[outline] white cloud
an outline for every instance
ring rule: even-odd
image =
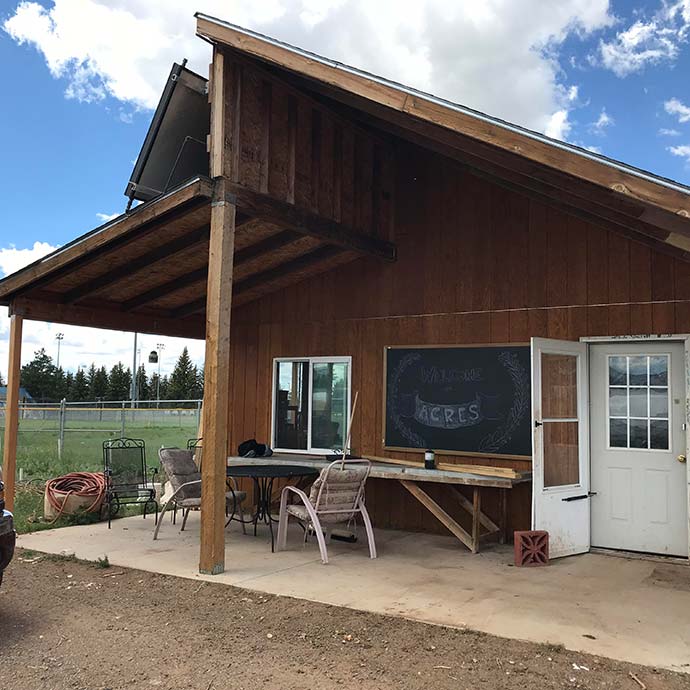
[[[597,120],[590,125],[590,130],[596,134],[601,135],[605,133],[606,129],[612,126],[615,122],[613,118],[609,115],[603,107]]]
[[[126,366],[131,367],[133,358],[133,334],[128,333],[25,320],[23,331],[22,364],[32,360],[35,351],[43,347],[55,361],[57,353],[56,332],[64,333],[60,353],[60,363],[66,369],[74,371],[80,366],[88,366],[93,362],[98,366],[104,365],[109,368],[120,360]],[[150,374],[154,370],[147,363],[148,354],[160,341],[166,345],[161,357],[161,373],[165,374],[171,371],[184,346],[188,347],[191,357],[197,365],[203,365],[205,345],[203,341],[168,338],[151,335],[139,335],[138,346],[141,350],[141,359]],[[0,249],[0,271],[4,277],[58,249],[48,243],[36,241],[32,247],[23,249],[12,246]],[[9,322],[7,309],[0,306],[0,371],[6,381],[7,374]]]
[[[114,219],[120,215],[119,213],[108,214],[106,213],[96,213],[96,216],[101,223],[105,223],[109,221]]]
[[[602,150],[600,147],[593,145],[589,145],[585,147],[585,148],[593,153],[600,154],[602,154]]]
[[[660,136],[668,136],[675,137],[680,136],[681,132],[675,129],[669,128],[661,128],[657,131]]]
[[[664,103],[664,110],[669,114],[677,117],[679,123],[685,123],[690,121],[690,107],[686,105],[676,98],[671,98]]]
[[[591,62],[600,61],[603,66],[611,70],[620,78],[644,70],[646,67],[675,61],[680,51],[681,45],[687,40],[690,29],[690,1],[670,2],[662,0],[661,8],[650,18],[637,19],[627,28],[618,32],[612,40],[600,40],[598,56],[591,56]]]
[[[44,256],[58,248],[46,242],[42,242],[36,241],[31,248],[18,249],[14,244],[9,247],[0,249],[0,270],[4,276],[16,271],[40,259]]]
[[[544,130],[544,133],[551,138],[562,140],[566,140],[572,126],[568,118],[568,111],[564,109],[555,112],[549,119]]]
[[[680,145],[676,146],[672,146],[667,149],[672,155],[684,158],[686,163],[690,165],[690,145]]]
[[[480,3],[449,3],[445,0],[261,0],[238,0],[230,5],[224,0],[197,0],[192,6],[184,0],[111,0],[106,4],[95,0],[56,0],[47,9],[35,2],[22,2],[5,24],[5,29],[16,41],[36,47],[43,55],[52,74],[68,81],[67,96],[93,101],[110,96],[137,107],[153,108],[172,62],[188,56],[191,69],[206,74],[209,58],[209,45],[194,36],[193,10],[199,10],[385,76],[543,132],[567,132],[567,112],[576,107],[577,87],[564,82],[564,75],[555,57],[556,50],[569,36],[590,34],[612,24],[608,0],[563,0],[557,2],[498,0]]]

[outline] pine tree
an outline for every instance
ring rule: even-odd
[[[68,371],[64,375],[61,385],[64,391],[57,399],[59,400],[66,399],[67,401],[71,401],[70,394],[74,387],[74,377],[73,373]]]
[[[173,399],[169,394],[170,382],[168,376],[162,376],[160,383],[160,400],[169,399]]]
[[[21,384],[35,400],[42,401],[55,401],[56,397],[56,381],[57,369],[53,363],[52,358],[46,353],[44,348],[35,352],[33,360],[21,368],[20,378]]]
[[[196,366],[192,362],[187,347],[184,348],[180,356],[171,375],[166,397],[169,399],[178,400],[188,399],[195,396],[198,388],[198,374]]]
[[[197,375],[195,384],[195,388],[193,392],[193,399],[203,399],[204,383],[204,368],[200,366],[197,370]]]
[[[70,399],[70,394],[71,378],[69,382],[66,375],[61,366],[60,368],[56,369],[54,391],[54,401],[60,401],[63,399]],[[71,377],[71,373],[68,375]]]
[[[125,369],[120,361],[112,367],[109,378],[108,392],[107,395],[108,399],[114,401],[126,400],[130,398],[131,390],[131,372],[129,368]]]
[[[158,396],[158,382],[159,378],[157,373],[154,372],[151,376],[148,383],[148,400],[156,400]]]
[[[69,400],[77,402],[84,402],[88,400],[90,396],[89,384],[87,376],[84,370],[79,367],[73,380],[69,395]]]
[[[105,365],[96,370],[92,380],[90,380],[90,396],[92,400],[103,400],[107,399],[109,390],[109,377]]]
[[[148,378],[146,372],[145,367],[142,363],[138,368],[136,384],[137,390],[137,399],[142,400],[149,400],[149,387]]]

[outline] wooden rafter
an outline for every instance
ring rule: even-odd
[[[394,261],[396,257],[396,248],[393,243],[371,236],[361,234],[341,224],[301,209],[290,203],[282,201],[238,184],[228,183],[227,187],[228,201],[234,204],[246,214],[266,220],[296,232],[318,238],[331,244],[388,261]]]
[[[137,207],[132,211],[35,263],[12,275],[0,282],[0,304],[9,304],[13,296],[27,286],[36,289],[72,272],[85,256],[90,260],[106,253],[116,247],[121,247],[146,233],[159,230],[161,225],[181,216],[202,205],[206,205],[211,195],[211,182],[206,179],[195,179],[182,187],[152,201]]]
[[[130,311],[176,291],[201,282],[206,280],[208,275],[208,267],[204,266],[170,280],[128,300],[122,304],[123,311]]]
[[[239,298],[261,287],[266,288],[274,284],[283,284],[288,276],[295,275],[298,280],[301,274],[345,253],[345,248],[327,245],[318,248],[308,253],[280,264],[270,269],[257,273],[252,274],[236,283],[233,288],[234,297]],[[206,297],[200,297],[172,310],[169,315],[170,319],[183,318],[195,314],[203,312],[206,306]]]
[[[188,234],[184,235],[147,252],[128,262],[111,270],[68,291],[62,296],[62,302],[68,304],[77,302],[89,297],[91,294],[110,286],[127,277],[156,263],[169,258],[201,242],[207,241],[209,234],[209,226],[207,225]]]

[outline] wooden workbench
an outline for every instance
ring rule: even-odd
[[[406,467],[397,465],[372,462],[371,478],[397,481],[411,494],[463,544],[474,553],[478,553],[481,539],[487,536],[497,534],[500,543],[505,543],[507,535],[508,493],[514,486],[531,481],[531,476],[527,475],[516,478],[505,478],[481,476],[466,472],[459,472]],[[448,485],[457,504],[472,517],[472,526],[470,534],[455,520],[419,485],[424,482]],[[235,455],[228,458],[228,464],[271,464],[287,462],[321,469],[331,462],[319,456],[308,456],[297,454],[275,454],[268,458],[243,458]],[[482,488],[499,489],[499,514],[497,523],[482,511],[481,505]],[[472,486],[473,497],[471,501],[459,491],[458,486]]]

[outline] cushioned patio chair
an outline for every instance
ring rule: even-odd
[[[328,564],[327,543],[330,539],[331,530],[338,525],[351,523],[360,513],[365,526],[371,559],[377,557],[372,525],[364,501],[365,484],[371,470],[371,463],[364,459],[348,459],[344,464],[342,460],[335,461],[323,469],[311,488],[309,496],[295,486],[286,486],[281,493],[281,500],[277,544],[277,551],[286,549],[288,520],[290,516],[298,520],[305,530],[305,539],[311,528],[315,532],[323,563]],[[291,496],[296,497],[298,502],[291,504],[287,501]]]
[[[201,474],[194,462],[192,451],[175,448],[160,448],[159,453],[160,463],[174,492],[165,503],[155,529],[153,539],[156,540],[163,521],[163,516],[169,507],[180,508],[183,513],[181,532],[185,529],[187,519],[190,511],[201,507]],[[242,503],[246,498],[246,492],[238,490],[233,478],[227,478],[232,484],[232,489],[226,493],[226,516],[230,516],[225,526],[227,527],[237,511],[239,515],[243,532],[246,532]]]

